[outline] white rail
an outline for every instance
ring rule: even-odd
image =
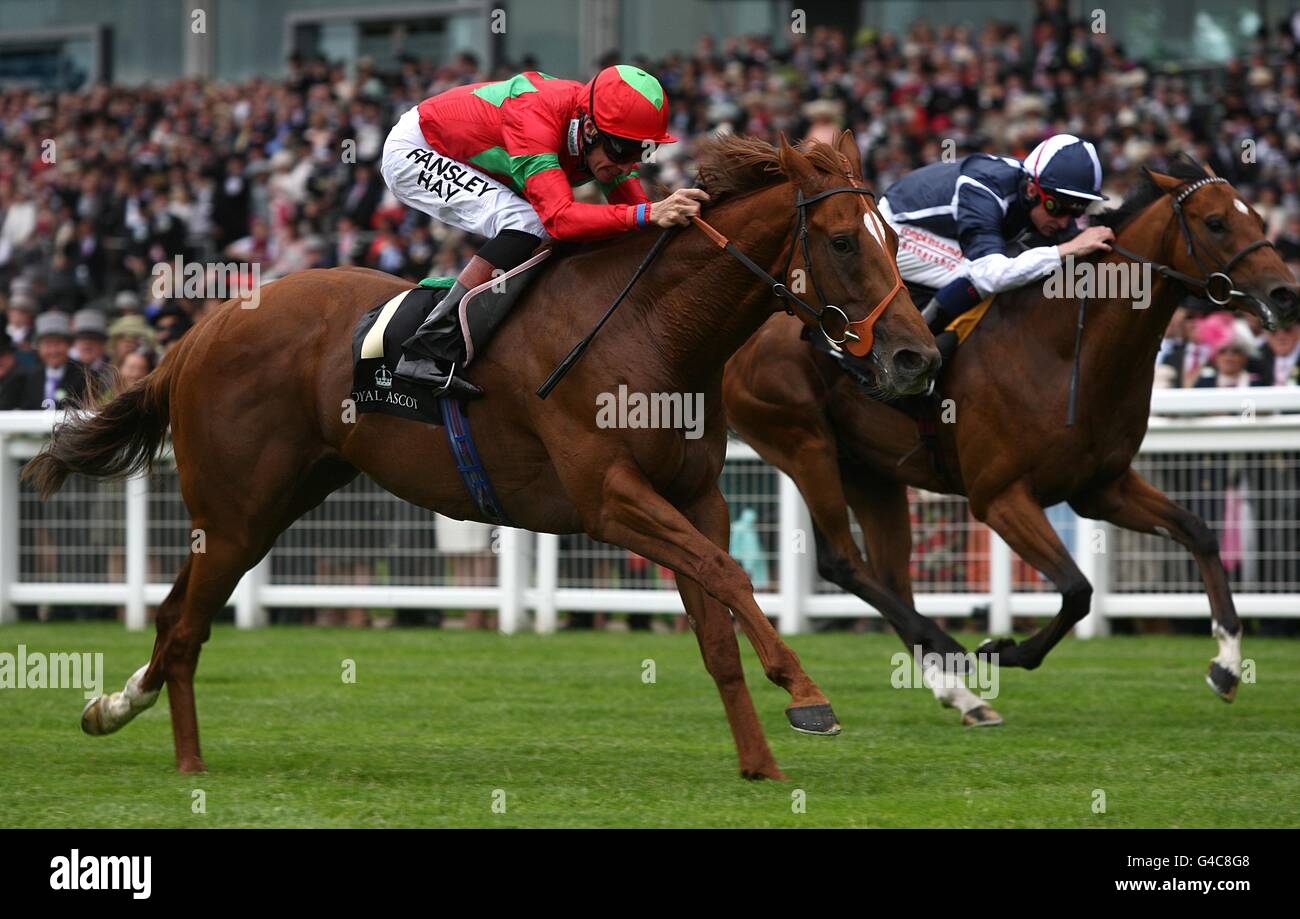
[[[676,590],[561,585],[562,544],[557,536],[505,529],[496,541],[497,575],[492,584],[431,586],[360,583],[328,584],[272,580],[270,557],[244,577],[230,598],[239,627],[261,626],[271,608],[341,608],[496,609],[503,632],[531,628],[548,633],[556,628],[559,611],[681,613]],[[18,606],[122,605],[129,629],[145,628],[148,608],[161,603],[171,585],[150,578],[149,479],[136,476],[125,486],[120,576],[102,580],[46,580],[21,574],[20,555],[33,552],[30,529],[23,526],[19,465],[34,454],[58,417],[54,412],[0,412],[0,622],[14,620]],[[1162,391],[1153,394],[1153,419],[1139,459],[1172,458],[1193,470],[1198,460],[1180,458],[1203,453],[1265,459],[1275,467],[1300,450],[1300,387]],[[810,618],[874,615],[856,596],[819,589],[808,513],[794,484],[781,474],[776,490],[775,589],[759,589],[757,600],[785,634],[807,630]],[[1201,590],[1111,591],[1117,554],[1106,550],[1113,537],[1107,524],[1075,518],[1072,531],[1077,564],[1094,584],[1093,614],[1076,628],[1081,638],[1105,633],[1108,617],[1208,616],[1208,601]],[[1013,573],[1017,560],[1003,541],[990,533],[987,557],[987,590],[916,593],[917,608],[928,615],[968,616],[976,605],[989,607],[989,632],[1003,635],[1011,630],[1013,617],[1052,615],[1059,609],[1059,596],[1050,590],[1017,590]],[[1300,563],[1292,562],[1282,584],[1235,593],[1236,607],[1243,617],[1300,616]],[[1286,516],[1279,525],[1300,533],[1300,495],[1287,486],[1273,495]],[[744,443],[732,442],[727,462],[753,465],[757,455]],[[1168,559],[1177,559],[1182,550],[1173,545]]]

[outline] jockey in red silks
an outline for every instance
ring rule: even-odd
[[[415,334],[403,344],[403,356],[395,371],[402,378],[434,388],[439,394],[467,400],[483,393],[460,374],[467,356],[459,314],[464,295],[525,262],[544,239],[579,241],[605,238],[651,225],[662,227],[687,223],[708,197],[701,189],[683,189],[652,205],[640,184],[636,165],[648,160],[657,145],[677,140],[668,133],[669,109],[662,87],[653,76],[631,65],[607,67],[586,84],[529,71],[502,81],[461,86],[427,99],[405,113],[387,136],[381,163],[381,175],[400,201],[442,222],[488,239]],[[604,205],[575,202],[571,188],[595,180],[606,197]]]

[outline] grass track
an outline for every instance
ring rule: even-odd
[[[201,659],[196,689],[207,775],[183,777],[174,771],[166,701],[112,737],[88,738],[78,730],[81,690],[0,690],[0,826],[327,826],[651,826],[1296,827],[1300,816],[1300,641],[1247,639],[1244,654],[1256,661],[1258,682],[1243,686],[1233,706],[1217,700],[1202,680],[1215,643],[1207,636],[1067,640],[1037,672],[1003,671],[996,706],[1008,721],[1001,729],[966,730],[925,691],[890,688],[891,655],[902,648],[891,635],[801,635],[790,642],[834,704],[846,732],[834,739],[797,735],[784,722],[785,694],[765,680],[742,638],[750,690],[787,783],[741,781],[720,701],[690,635],[584,634],[504,636],[431,630],[372,631],[276,628],[247,633],[218,626]],[[147,659],[152,639],[108,623],[0,626],[0,651],[102,651],[110,692]],[[339,677],[343,658],[356,660],[358,681],[346,686]],[[191,791],[206,792],[207,814],[191,813]],[[505,790],[507,813],[491,812],[493,789]],[[642,660],[655,660],[657,682],[642,683]],[[806,814],[792,813],[791,794],[806,792]],[[1106,792],[1106,813],[1093,814],[1094,788]]]

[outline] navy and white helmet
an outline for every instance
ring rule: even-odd
[[[1023,167],[1033,181],[1046,191],[1087,201],[1103,201],[1108,199],[1101,194],[1102,170],[1095,148],[1091,143],[1069,134],[1057,134],[1040,143],[1023,162]]]

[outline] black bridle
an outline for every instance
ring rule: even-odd
[[[1208,176],[1191,183],[1173,198],[1172,207],[1186,244],[1188,255],[1193,258],[1204,276],[1199,278],[1179,271],[1169,266],[1131,251],[1115,242],[1110,242],[1110,250],[1133,261],[1149,265],[1161,276],[1202,290],[1210,301],[1219,306],[1225,306],[1237,297],[1250,297],[1261,305],[1266,324],[1271,328],[1273,324],[1271,309],[1257,298],[1237,289],[1230,275],[1231,270],[1247,255],[1260,248],[1275,246],[1268,238],[1261,238],[1243,247],[1216,270],[1210,271],[1200,249],[1206,245],[1193,231],[1183,207],[1185,201],[1198,189],[1212,184],[1229,184],[1226,179],[1216,176]],[[1082,339],[1087,297],[1080,297],[1076,330],[1074,360],[1069,390],[1066,427],[1072,427],[1077,419],[1077,397],[1080,368]]]
[[[874,202],[875,196],[869,189],[856,185],[831,188],[806,197],[801,189],[796,189],[794,239],[801,250],[805,268],[817,298],[823,306],[819,309],[808,303],[792,291],[787,283],[795,252],[795,244],[791,245],[782,273],[783,280],[778,280],[754,262],[722,234],[699,217],[692,218],[693,222],[717,245],[732,256],[752,273],[768,284],[772,294],[785,302],[787,312],[793,316],[796,306],[813,318],[828,341],[837,346],[851,341],[850,354],[857,350],[864,356],[870,352],[874,338],[873,327],[879,316],[904,286],[895,261],[890,259],[895,275],[895,285],[864,319],[852,323],[841,307],[830,302],[817,282],[810,253],[807,213],[809,206],[821,200],[840,193],[864,194]],[[828,314],[837,315],[844,332],[837,338],[827,327]],[[882,237],[881,244],[889,256]]]
[[[1213,184],[1229,184],[1223,177],[1210,176],[1192,183],[1173,199],[1172,207],[1186,243],[1188,255],[1193,258],[1204,277],[1198,278],[1181,272],[1112,243],[1111,249],[1122,256],[1149,265],[1162,276],[1202,290],[1210,301],[1219,306],[1224,306],[1236,297],[1249,295],[1237,289],[1230,275],[1231,270],[1247,255],[1260,248],[1275,246],[1271,239],[1261,238],[1246,245],[1216,270],[1210,271],[1201,252],[1206,244],[1193,232],[1182,204],[1198,189]]]

